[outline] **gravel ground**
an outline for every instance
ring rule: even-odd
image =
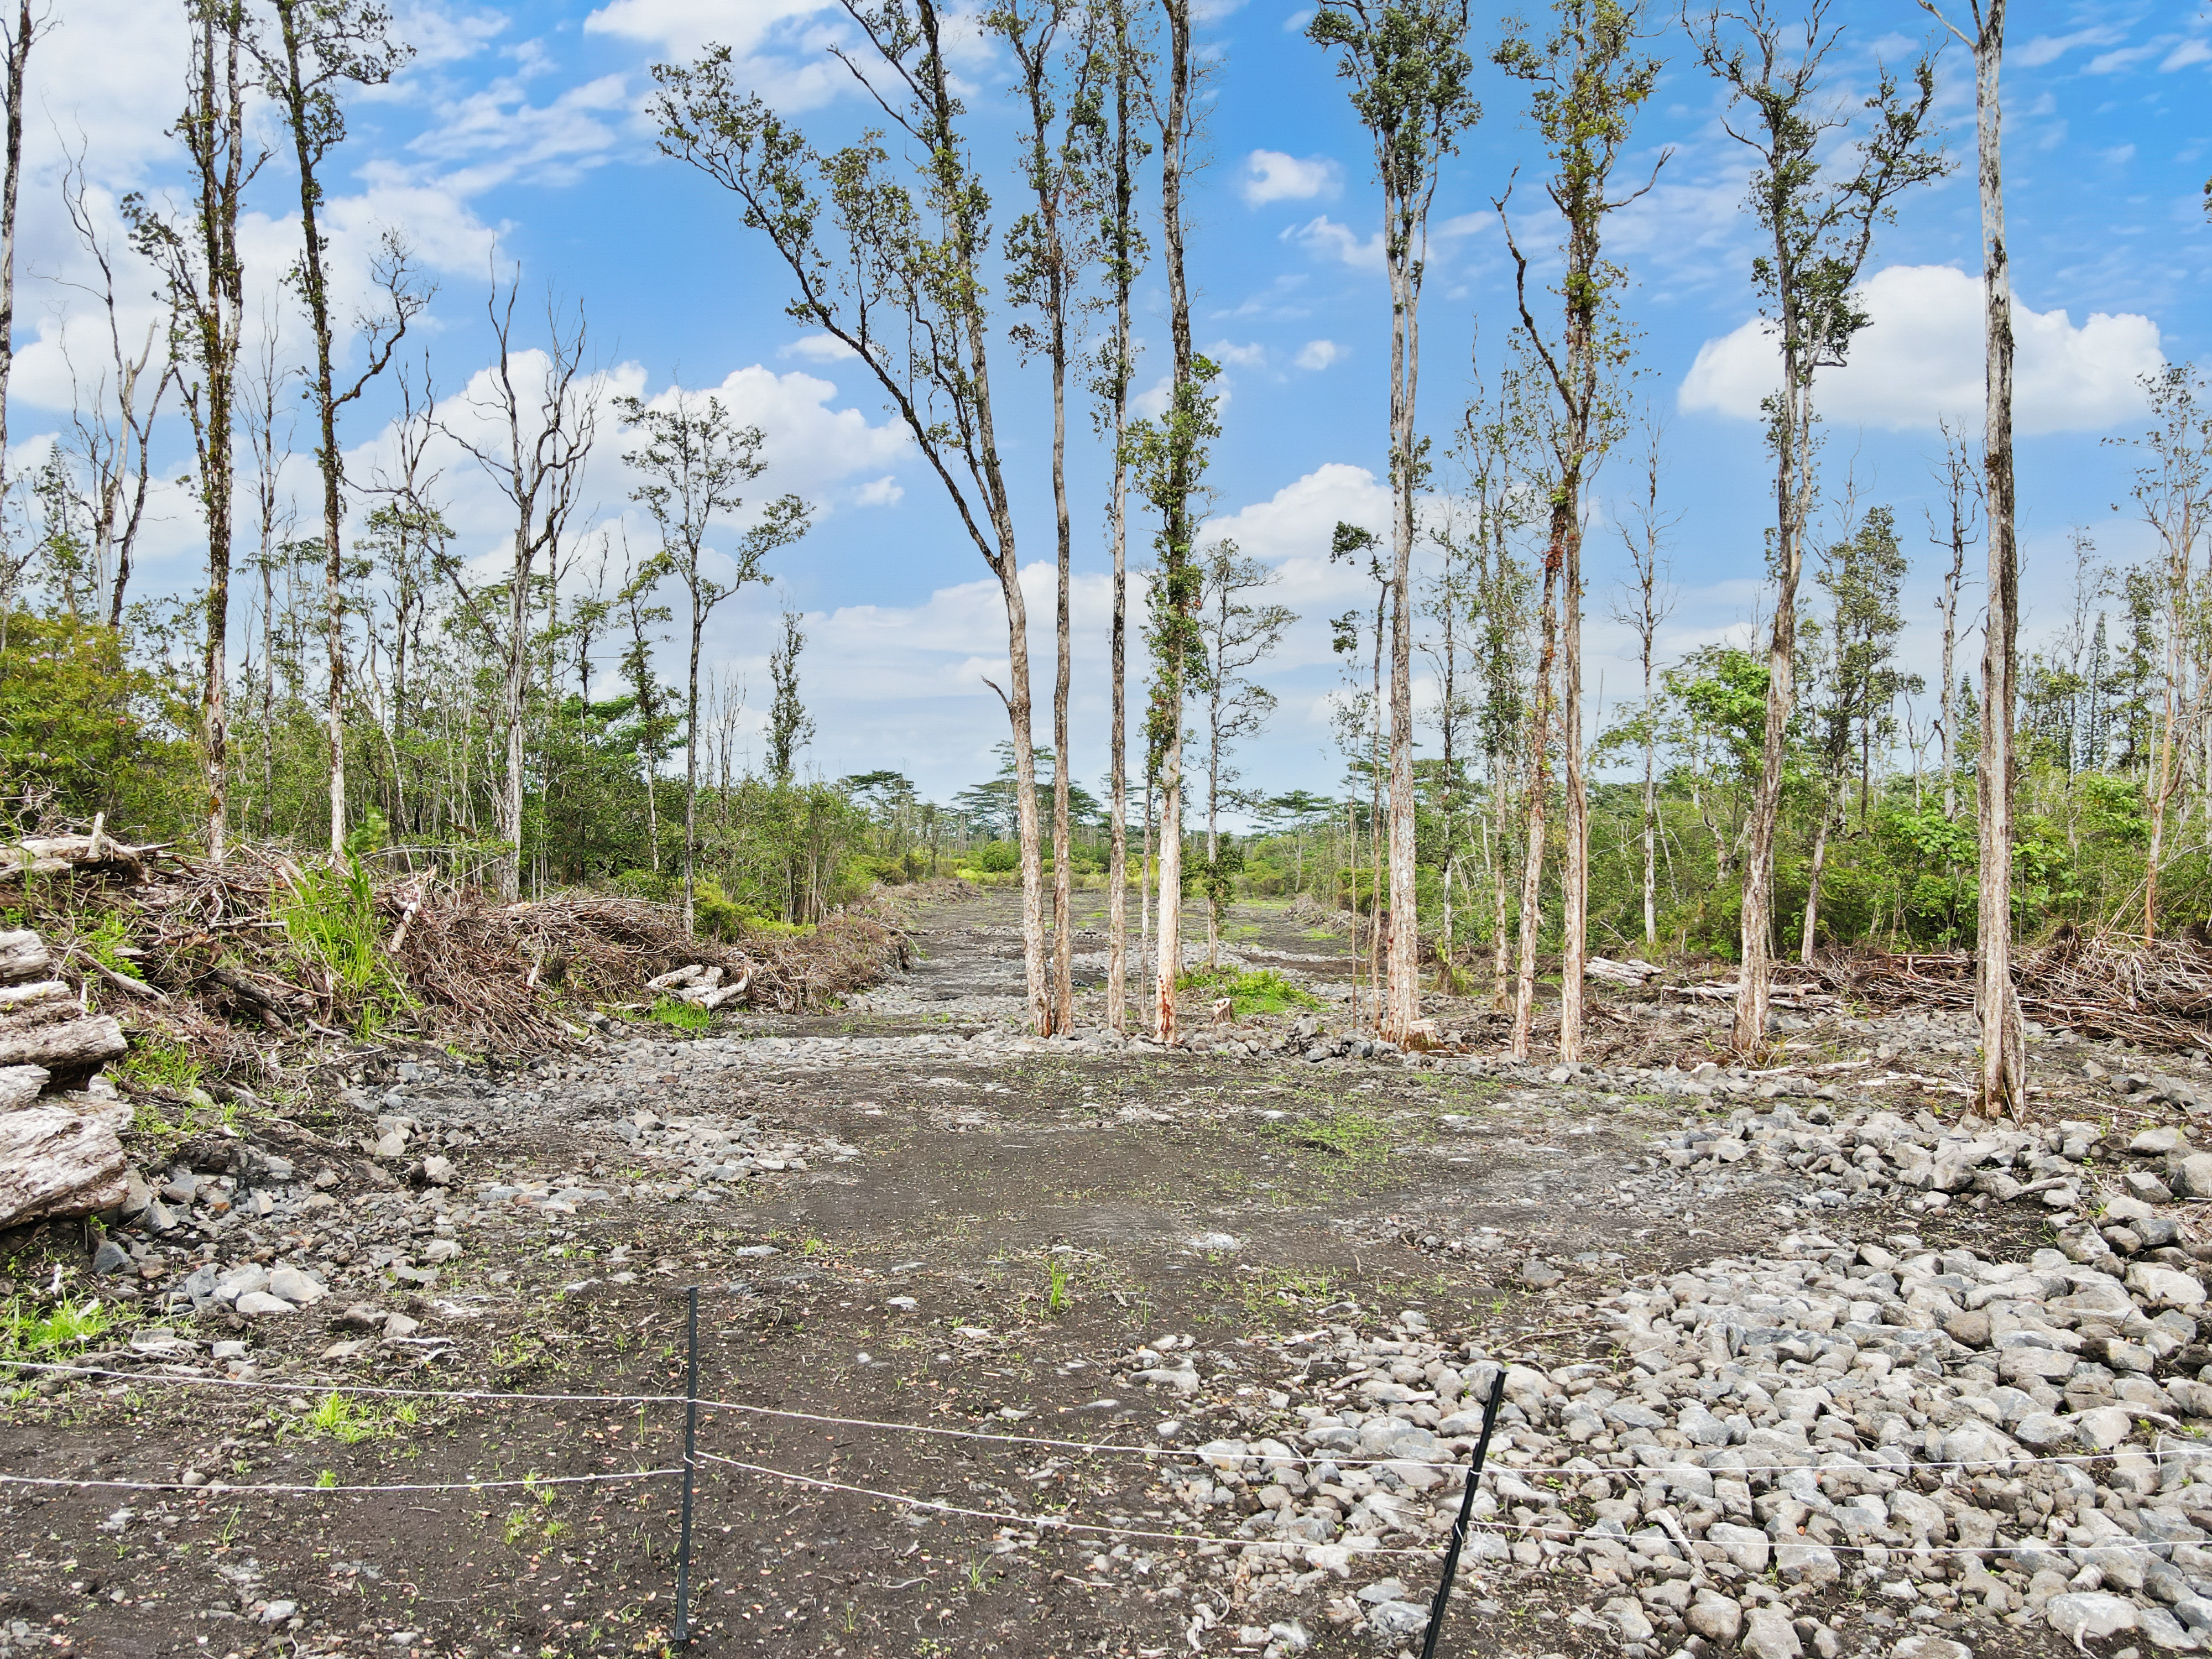
[[[1343,945],[1260,906],[1231,917],[1232,955],[1310,986],[1322,1005],[1200,1033],[1201,1052],[1017,1036],[1020,962],[1012,902],[998,894],[924,914],[912,971],[829,1017],[733,1019],[703,1037],[612,1024],[584,1052],[519,1067],[387,1048],[340,1057],[317,1099],[137,1144],[147,1179],[94,1260],[76,1226],[14,1235],[1,1267],[25,1301],[100,1297],[106,1328],[40,1352],[88,1372],[19,1372],[0,1442],[0,1653],[550,1656],[659,1651],[670,1637],[678,1481],[682,1445],[686,1291],[700,1290],[701,1450],[691,1596],[697,1651],[738,1654],[1396,1653],[1415,1650],[1483,1403],[1502,1378],[1501,1418],[1443,1650],[1508,1655],[1998,1655],[2194,1649],[2212,1628],[2212,1412],[2197,1201],[2212,1176],[2187,1131],[2212,1068],[2037,1035],[2035,1121],[1998,1127],[1963,1116],[1972,1036],[1954,1023],[1808,1013],[1756,1074],[1718,1064],[1717,1015],[1644,996],[1607,1003],[1600,1062],[1574,1070],[1498,1063],[1484,1008],[1433,1000],[1450,1052],[1407,1058],[1350,1035]],[[1103,981],[1103,933],[1080,941],[1079,982]]]

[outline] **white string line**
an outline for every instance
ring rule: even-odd
[[[675,1468],[567,1476],[532,1476],[522,1479],[442,1483],[343,1486],[210,1482],[194,1486],[181,1483],[33,1477],[0,1474],[0,1484],[48,1487],[188,1492],[208,1498],[259,1494],[307,1495],[398,1492],[437,1492],[618,1481],[682,1474],[681,1465]]]
[[[1010,1522],[1042,1531],[1088,1533],[1198,1545],[1213,1544],[1237,1547],[1254,1543],[1291,1542],[1139,1528],[1108,1524],[1073,1522],[1056,1516],[982,1510],[796,1474],[708,1452],[700,1452],[697,1458],[790,1483],[858,1495],[890,1503],[971,1518]],[[1401,1556],[1435,1559],[1437,1548],[1352,1548],[1357,1556]],[[1292,1548],[1328,1547],[1303,1540],[1291,1545]]]
[[[1199,1449],[1085,1441],[1036,1435],[1010,1435],[941,1425],[839,1417],[700,1397],[529,1394],[483,1390],[448,1391],[398,1388],[316,1379],[276,1382],[165,1373],[138,1373],[25,1361],[0,1361],[26,1370],[138,1382],[234,1388],[289,1394],[326,1390],[384,1397],[571,1404],[686,1405],[822,1425],[901,1432],[1006,1444],[1154,1457],[1203,1456]],[[2154,1450],[2122,1447],[2110,1452],[1999,1456],[1946,1460],[1861,1462],[1858,1466],[1872,1473],[2089,1463],[2110,1461],[2124,1450],[2157,1459]],[[1640,1471],[1694,1467],[1721,1479],[1740,1474],[1774,1474],[1807,1468],[1817,1474],[1834,1467],[1818,1463],[1747,1464],[1707,1470],[1686,1456],[1672,1463],[1600,1473],[1633,1477]],[[1292,1455],[1309,1466],[1328,1461],[1340,1469],[1396,1465],[1449,1470],[1462,1467],[1459,1458],[1438,1460],[1403,1457],[1339,1457],[1318,1449]],[[1499,1465],[1500,1473],[1539,1477],[1567,1472],[1559,1468]],[[1247,1455],[1279,1462],[1273,1455],[1248,1449]]]

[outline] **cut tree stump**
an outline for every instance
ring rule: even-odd
[[[0,1114],[0,1230],[41,1220],[91,1214],[121,1204],[128,1189],[128,1164],[116,1127],[124,1108],[83,1115],[57,1103],[40,1103]]]
[[[58,980],[0,988],[0,1067],[30,1066],[43,1067],[66,1084],[81,1080],[127,1050],[127,1042],[117,1021],[112,1016],[87,1014],[68,987]]]

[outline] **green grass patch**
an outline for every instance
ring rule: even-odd
[[[137,1091],[157,1090],[182,1097],[202,1085],[202,1064],[188,1043],[151,1030],[141,1030],[132,1034],[128,1052],[112,1068],[125,1085]]]
[[[1300,1119],[1279,1126],[1276,1130],[1296,1144],[1351,1160],[1363,1161],[1381,1157],[1387,1151],[1392,1139],[1388,1126],[1373,1115],[1356,1109],[1340,1109],[1322,1116]]]
[[[665,996],[656,998],[649,1016],[654,1021],[675,1030],[694,1033],[705,1031],[711,1023],[711,1012],[703,1007]]]
[[[13,1298],[0,1310],[0,1353],[25,1357],[55,1354],[89,1343],[112,1329],[116,1321],[111,1309],[94,1297],[76,1301],[65,1299],[44,1310],[22,1298]]]
[[[1178,977],[1178,989],[1206,992],[1231,999],[1235,1014],[1240,1018],[1250,1015],[1321,1008],[1321,1000],[1273,969],[1242,972],[1227,968],[1194,969]]]
[[[420,1423],[419,1409],[413,1401],[403,1401],[387,1410],[356,1401],[341,1391],[332,1390],[308,1412],[298,1414],[280,1427],[279,1433],[326,1436],[349,1445],[379,1438],[398,1438]]]
[[[367,1037],[413,1006],[405,984],[382,951],[381,926],[368,873],[357,856],[351,856],[343,869],[312,866],[302,871],[294,885],[294,896],[277,910],[295,952],[307,963],[325,968],[335,981],[341,1001],[352,1012],[357,1035]]]

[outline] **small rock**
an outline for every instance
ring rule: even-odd
[[[462,1248],[458,1241],[447,1238],[438,1238],[431,1241],[423,1249],[422,1257],[427,1263],[438,1264],[452,1261],[462,1255]]]
[[[1800,1659],[1803,1650],[1787,1608],[1764,1603],[1750,1611],[1742,1640],[1742,1650],[1753,1659]]]
[[[1367,1627],[1374,1636],[1385,1640],[1409,1636],[1425,1628],[1429,1615],[1427,1609],[1406,1601],[1386,1601],[1372,1607],[1367,1617]]]
[[[258,1290],[246,1292],[239,1297],[235,1304],[236,1311],[244,1318],[289,1315],[296,1310],[295,1304],[264,1291]]]
[[[2175,1194],[2193,1197],[2212,1197],[2212,1153],[2178,1152],[2168,1158],[2166,1172],[2166,1182]]]
[[[270,1272],[267,1286],[268,1293],[297,1307],[311,1305],[328,1294],[327,1291],[304,1271],[290,1266],[279,1266]]]
[[[1890,1659],[1975,1659],[1972,1650],[1959,1641],[1933,1634],[1923,1633],[1907,1636],[1898,1642],[1890,1649]]]
[[[1656,1632],[1638,1602],[1627,1597],[1616,1597],[1605,1603],[1601,1610],[1602,1616],[1614,1626],[1624,1642],[1641,1643],[1649,1641]]]
[[[1707,1540],[1723,1551],[1732,1565],[1745,1574],[1755,1577],[1765,1571],[1771,1547],[1771,1540],[1763,1530],[1727,1522],[1716,1522],[1708,1529]]]
[[[383,1334],[387,1338],[395,1339],[411,1335],[420,1329],[420,1322],[404,1313],[393,1312],[385,1317],[382,1325]]]
[[[1684,1619],[1690,1629],[1722,1649],[1734,1647],[1742,1627],[1742,1609],[1736,1601],[1709,1593],[1701,1595],[1685,1611]]]
[[[258,1616],[259,1622],[265,1626],[273,1626],[283,1624],[295,1617],[298,1610],[296,1602],[289,1600],[279,1600],[269,1602],[261,1611]]]
[[[1565,1277],[1561,1270],[1540,1258],[1531,1258],[1521,1267],[1520,1276],[1522,1282],[1532,1288],[1543,1289],[1557,1284]]]
[[[426,1184],[442,1188],[451,1187],[454,1180],[454,1170],[451,1160],[441,1155],[434,1155],[424,1159],[422,1169],[422,1178]]]
[[[2205,1299],[2204,1285],[2194,1276],[2174,1269],[2139,1262],[2130,1265],[2127,1276],[2127,1285],[2156,1305],[2187,1310],[2202,1304]],[[2209,1167],[2212,1169],[2212,1154],[2200,1154]]]
[[[103,1239],[94,1257],[91,1268],[95,1274],[106,1276],[121,1273],[131,1267],[132,1260],[128,1251],[112,1239]]]
[[[2045,1606],[2045,1615],[2051,1629],[2080,1648],[2086,1640],[2104,1638],[2137,1627],[2137,1610],[2132,1603],[2117,1595],[2098,1592],[2075,1592],[2056,1596]]]

